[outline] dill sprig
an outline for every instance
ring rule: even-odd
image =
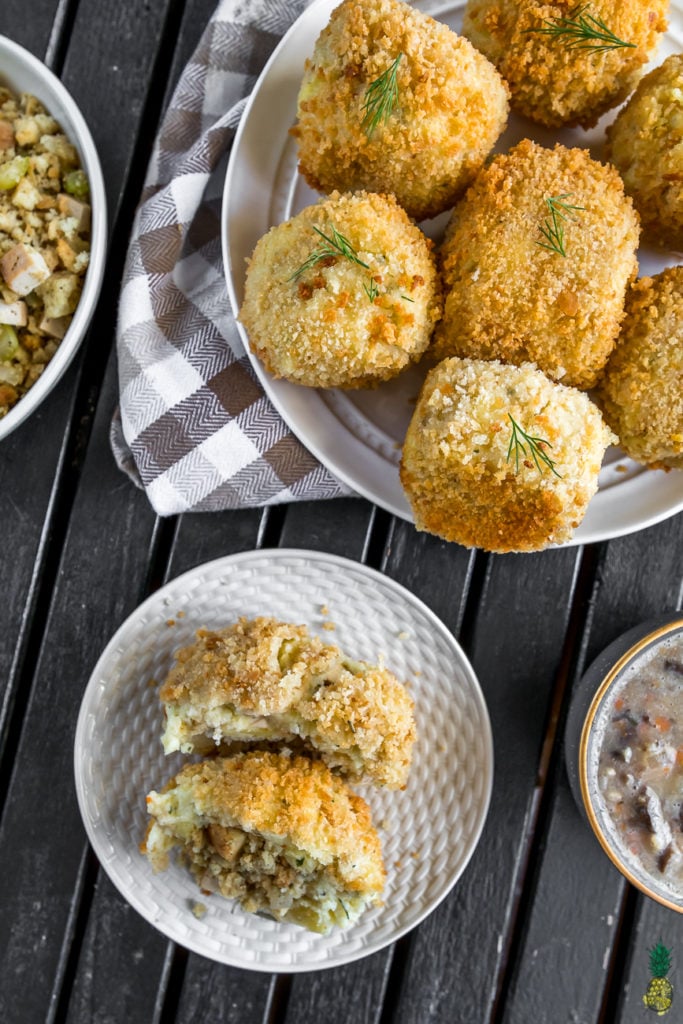
[[[619,48],[636,48],[636,44],[619,39],[607,26],[602,19],[594,15],[586,13],[591,4],[586,4],[571,11],[569,17],[554,17],[543,20],[545,27],[525,30],[532,33],[544,34],[557,39],[566,45],[567,49],[581,49],[593,53]]]
[[[507,454],[507,459],[509,463],[514,451],[515,467],[515,473],[519,472],[520,453],[523,458],[527,458],[527,449],[539,473],[543,473],[545,467],[549,468],[554,475],[561,479],[561,475],[555,468],[555,461],[544,451],[542,446],[552,447],[551,443],[544,439],[530,435],[515,421],[512,415],[507,413],[512,426],[512,433]]]
[[[403,55],[400,51],[392,64],[376,79],[367,86],[363,104],[364,116],[361,126],[369,139],[380,125],[387,122],[398,104],[398,91],[397,76],[398,66]]]
[[[379,288],[376,282],[371,277],[369,285],[363,284],[363,287],[367,295],[370,302],[373,303],[379,294]]]
[[[331,229],[331,237],[314,225],[313,230],[319,235],[322,240],[310,255],[288,280],[290,281],[298,279],[305,272],[327,258],[340,256],[366,269],[370,269],[368,264],[361,260],[348,239],[344,236],[332,224]]]
[[[539,230],[546,241],[537,241],[536,244],[566,258],[564,227],[564,221],[575,211],[584,211],[584,207],[567,203],[566,201],[573,193],[564,194],[544,198],[550,213],[550,220],[545,220]]]

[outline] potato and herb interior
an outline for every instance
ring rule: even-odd
[[[91,214],[87,176],[80,167],[78,153],[58,124],[33,95],[15,95],[8,89],[0,86],[0,417],[4,416],[38,379],[65,335],[80,298],[82,282],[89,263]]]
[[[321,762],[282,753],[253,752],[229,758],[218,758],[184,767],[162,792],[150,792],[146,803],[152,819],[143,849],[155,870],[168,868],[170,851],[176,849],[202,889],[235,899],[249,912],[266,912],[278,920],[291,922],[321,933],[353,923],[365,908],[377,902],[385,881],[379,838],[372,825],[368,806]]]
[[[196,642],[176,653],[177,661],[159,692],[167,716],[163,740],[165,752],[203,752],[232,741],[290,741],[298,739],[331,767],[356,780],[363,779],[391,788],[405,787],[415,736],[413,701],[403,686],[388,669],[349,659],[334,645],[324,644],[304,627],[261,616],[253,620],[244,619],[219,631],[199,630]]]

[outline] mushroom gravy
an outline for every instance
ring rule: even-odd
[[[655,884],[677,899],[683,898],[683,634],[678,634],[653,645],[627,668],[601,708],[595,725],[597,733],[594,749],[598,751],[597,780],[604,827],[628,864],[636,865],[634,873],[648,875]]]

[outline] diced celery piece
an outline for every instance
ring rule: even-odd
[[[29,157],[18,156],[10,160],[0,164],[0,190],[7,191],[16,187],[29,170]]]
[[[81,199],[86,198],[89,194],[89,185],[87,177],[83,170],[75,170],[67,173],[64,177],[63,182],[65,191],[76,198]]]
[[[12,326],[0,324],[0,362],[10,362],[19,348],[18,335]]]

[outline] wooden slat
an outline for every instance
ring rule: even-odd
[[[78,444],[87,440],[92,410],[114,333],[119,267],[110,262],[98,311],[74,364],[40,408],[0,445],[0,512],[6,549],[16,553],[16,558],[0,560],[0,589],[11,598],[0,610],[0,658],[11,669],[0,676],[0,741],[4,736],[9,716],[16,702],[24,699],[21,674],[30,643],[37,643],[32,634],[41,585],[45,586],[46,559],[60,547],[82,454]],[[83,4],[74,25],[62,78],[86,116],[100,154],[107,192],[111,225],[121,211],[122,190],[130,176],[135,155],[141,109],[150,86],[153,59],[163,23],[165,3],[142,11],[130,0],[130,5]],[[18,24],[19,4],[0,8],[3,28],[12,36]],[[89,356],[87,377],[93,388],[77,399],[78,387],[82,387],[85,349]],[[52,522],[55,508],[61,513],[57,522]],[[49,4],[40,4],[40,11],[49,12]]]
[[[44,59],[52,33],[56,15],[60,8],[65,6],[64,0],[31,0],[30,9],[25,0],[4,0],[0,6],[0,34],[4,35],[23,46],[41,59]]]
[[[552,1011],[557,1020],[597,1020],[606,994],[612,951],[619,924],[619,913],[625,890],[625,882],[601,850],[596,839],[574,805],[561,759],[556,766],[546,833],[536,840],[542,851],[529,914],[503,1019],[508,1024],[522,1024],[540,1017],[552,996]],[[601,563],[591,601],[593,612],[584,642],[589,663],[612,640],[637,623],[677,606],[681,584],[681,545],[683,541],[683,517],[679,516],[643,533],[610,542]],[[676,922],[676,938],[683,940],[682,922]],[[576,669],[579,675],[586,667],[580,663]]]
[[[111,632],[142,596],[155,519],[146,499],[115,469],[108,445],[108,426],[116,400],[115,369],[112,360],[74,506],[32,693],[27,708],[0,834],[0,863],[7,893],[0,933],[0,1008],[4,1020],[21,1004],[25,1022],[48,1020],[59,1004],[60,983],[70,968],[68,953],[77,921],[77,905],[72,904],[85,844],[73,790],[71,748],[80,698],[91,667]],[[148,91],[167,5],[81,5],[72,35],[65,78],[82,107],[99,115],[93,132],[100,138],[111,203],[116,204],[131,167],[141,110]],[[46,445],[39,456],[49,477],[68,422],[68,418],[49,422]],[[90,331],[90,340],[104,353],[113,336],[113,308],[104,308]],[[12,439],[17,468],[36,458],[36,441],[29,431],[31,420]],[[28,990],[20,974],[20,966],[32,962],[34,983]],[[44,775],[35,771],[36,749],[49,769]],[[162,967],[164,943],[159,944],[157,957],[158,971]],[[46,518],[46,508],[34,512],[41,523]],[[116,120],[101,115],[108,108]]]
[[[141,598],[155,520],[143,494],[122,479],[109,453],[106,427],[114,395],[110,390],[104,396],[65,546],[65,552],[27,709],[0,832],[0,875],[3,879],[4,902],[0,925],[0,1018],[8,1021],[19,1004],[26,1024],[47,1020],[56,998],[55,977],[64,969],[76,908],[71,906],[86,843],[73,787],[72,749],[76,719],[82,693],[92,667],[110,635]],[[32,964],[32,983],[28,987],[22,975],[22,965]]]
[[[578,554],[574,548],[533,555],[491,558],[467,648],[486,697],[493,729],[495,769],[492,801],[484,833],[471,862],[450,896],[411,937],[408,959],[396,998],[395,1024],[452,1024],[453,1019],[480,1023],[488,1020],[495,1002],[508,939],[514,919],[536,812],[536,780],[554,683],[559,671]]]

